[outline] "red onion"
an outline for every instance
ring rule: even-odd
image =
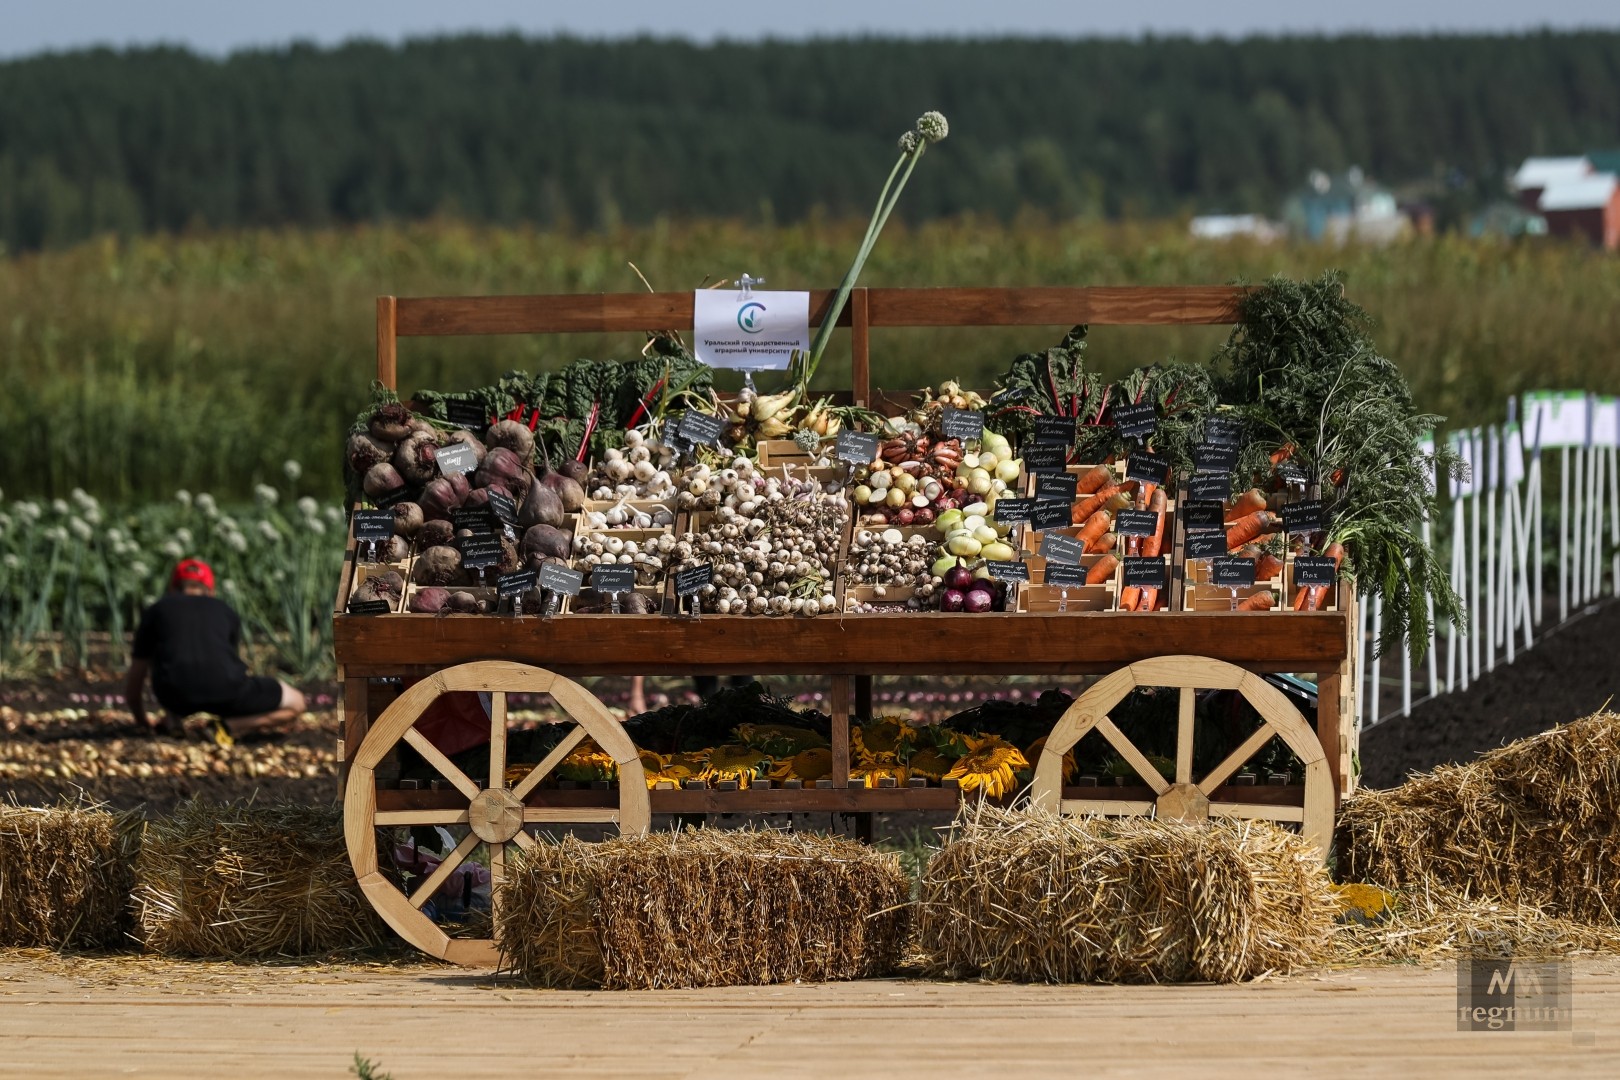
[[[946,588],[941,595],[940,610],[947,612],[958,612],[964,610],[966,602],[966,595],[963,591],[952,588]]]
[[[914,525],[916,515],[915,511],[910,507],[902,507],[893,515],[893,524],[903,527]]]
[[[965,591],[972,587],[975,580],[971,571],[959,560],[956,566],[951,568],[944,576],[943,583],[947,589]]]
[[[995,602],[992,590],[970,589],[965,595],[965,611],[972,613],[983,613],[991,610]]]

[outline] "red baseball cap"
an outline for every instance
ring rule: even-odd
[[[193,558],[184,560],[177,564],[171,578],[171,586],[178,587],[186,583],[198,583],[212,590],[215,585],[214,573],[209,565],[201,560]]]

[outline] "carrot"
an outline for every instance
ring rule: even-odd
[[[1165,494],[1162,490],[1155,492],[1151,508],[1157,513],[1157,521],[1155,531],[1153,535],[1145,539],[1141,547],[1141,554],[1145,557],[1159,557],[1162,551],[1167,503]]]
[[[1308,586],[1297,589],[1293,610],[1318,610],[1326,590],[1327,586]],[[1335,542],[1324,550],[1323,555],[1334,560],[1335,568],[1340,567],[1345,552],[1342,544]]]
[[[1106,554],[1095,563],[1087,573],[1086,584],[1090,585],[1105,584],[1113,574],[1119,565],[1117,558],[1111,554]]]
[[[1092,514],[1086,520],[1077,537],[1080,542],[1089,546],[1108,531],[1108,527],[1112,520],[1112,516],[1106,509],[1101,509]]]
[[[1256,581],[1262,581],[1269,580],[1281,571],[1283,564],[1271,551],[1261,551],[1256,559]]]
[[[1280,527],[1280,519],[1266,510],[1259,510],[1230,523],[1227,532],[1227,543],[1229,551],[1242,547],[1246,543],[1260,536],[1274,531]]]
[[[1136,609],[1137,602],[1143,590],[1139,587],[1126,587],[1120,593],[1118,609],[1122,611],[1132,611]]]
[[[1106,504],[1114,496],[1121,492],[1121,486],[1110,482],[1106,484],[1083,501],[1076,503],[1071,509],[1071,522],[1075,524],[1083,523]]]
[[[1085,550],[1085,554],[1097,554],[1113,551],[1117,544],[1117,534],[1113,532],[1106,532],[1093,543],[1088,543]]]
[[[1271,591],[1258,592],[1240,601],[1237,606],[1237,611],[1263,611],[1270,610],[1275,604],[1275,599]]]
[[[1159,593],[1159,589],[1155,587],[1146,587],[1141,590],[1140,599],[1135,609],[1137,611],[1151,612],[1156,610]]]
[[[1284,444],[1270,454],[1270,459],[1273,466],[1278,465],[1292,457],[1296,448],[1294,443],[1290,442]]]
[[[1238,496],[1231,506],[1226,509],[1224,517],[1227,524],[1256,511],[1267,508],[1266,495],[1256,488],[1251,488]]]
[[[1079,477],[1077,484],[1077,493],[1081,495],[1090,495],[1094,494],[1112,481],[1114,475],[1112,469],[1105,465],[1098,465]]]

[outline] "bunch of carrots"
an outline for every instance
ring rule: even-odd
[[[1271,539],[1282,524],[1278,515],[1267,510],[1267,497],[1257,489],[1250,489],[1239,496],[1225,512],[1228,551],[1233,555],[1256,560],[1256,581],[1272,578],[1282,569],[1282,563],[1272,552],[1261,546]],[[1296,590],[1292,610],[1319,610],[1328,586],[1304,586]],[[1238,610],[1269,610],[1275,603],[1269,591],[1247,598],[1238,605]],[[1325,547],[1323,556],[1333,559],[1336,568],[1343,563],[1344,547],[1335,541]]]

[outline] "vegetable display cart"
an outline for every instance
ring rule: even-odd
[[[490,940],[451,937],[421,910],[448,874],[482,842],[498,885],[508,845],[530,846],[528,827],[578,822],[644,831],[654,814],[952,811],[964,796],[950,786],[869,787],[850,779],[850,719],[872,716],[872,676],[1014,675],[1100,676],[1056,722],[1035,765],[1033,802],[1064,813],[1256,818],[1294,823],[1326,851],[1336,804],[1353,787],[1355,589],[1341,582],[1328,610],[1248,612],[1173,609],[1148,613],[1039,610],[964,615],[932,612],[826,614],[813,618],[724,615],[683,616],[347,614],[357,548],[352,529],[335,611],[335,648],[343,685],[342,757],[347,843],[361,886],[378,911],[408,942],[451,962],[486,966],[496,960]],[[621,725],[574,677],[703,674],[817,675],[830,682],[832,775],[816,785],[648,790],[637,749]],[[841,321],[851,329],[851,388],[839,400],[874,406],[869,355],[871,331],[887,327],[1233,324],[1241,290],[1234,287],[856,289]],[[378,299],[377,377],[395,387],[397,339],[422,336],[625,332],[692,327],[693,295],[680,294]],[[459,690],[489,693],[490,751],[487,775],[467,775],[413,725],[437,696]],[[435,871],[407,894],[380,867],[377,828],[404,825],[466,825],[469,833]],[[1210,772],[1194,774],[1195,692],[1206,689],[1233,690],[1249,700],[1262,726]],[[563,742],[523,776],[508,774],[507,694],[547,692],[574,722]],[[1165,776],[1110,718],[1110,711],[1138,686],[1179,690],[1173,776]],[[1065,787],[1062,755],[1095,729],[1137,776],[1118,786]],[[586,736],[619,765],[618,784],[560,788],[543,782]],[[1304,767],[1298,783],[1234,784],[1239,768],[1274,737],[1282,740]],[[429,788],[406,790],[379,781],[379,767],[401,743],[413,747],[444,779]],[[1318,704],[1312,724],[1263,674],[1292,673],[1316,679]],[[828,292],[811,293],[812,323],[832,300]],[[985,638],[997,641],[996,659],[980,659]],[[1182,595],[1179,557],[1170,593]]]

